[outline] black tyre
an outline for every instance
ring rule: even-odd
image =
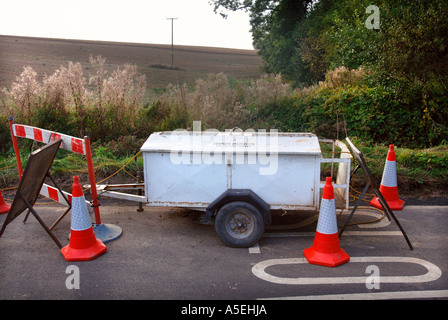
[[[220,208],[215,219],[215,229],[220,239],[227,245],[233,247],[250,247],[256,244],[262,236],[265,230],[263,218],[258,210],[252,205],[245,202],[237,201],[226,204]]]

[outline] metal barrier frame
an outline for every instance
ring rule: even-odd
[[[335,191],[339,193],[341,197],[344,201],[346,211],[349,207],[350,172],[352,156],[350,151],[346,145],[342,141],[329,139],[319,139],[319,143],[325,143],[332,144],[332,158],[326,158],[322,157],[320,160],[320,163],[331,163],[331,177],[333,177],[334,171],[334,164],[337,163],[339,164],[338,170],[336,174],[335,183],[333,183],[333,187]],[[335,148],[337,145],[341,150],[339,159],[335,157]],[[326,183],[320,183],[319,188],[323,189]]]
[[[63,149],[86,156],[93,205],[92,205],[95,216],[96,225],[101,225],[101,221],[96,183],[93,165],[90,142],[90,138],[87,134],[83,139],[74,137],[56,132],[21,124],[14,124],[12,115],[8,118],[10,131],[17,162],[19,177],[21,179],[23,175],[23,168],[18,145],[17,137],[29,139],[47,144],[61,138],[62,142],[60,148]],[[66,192],[62,195],[59,189],[51,186],[44,183],[40,191],[40,195],[51,199],[65,205],[71,205],[65,200],[71,201],[72,195]]]
[[[378,198],[382,208],[386,215],[389,220],[391,220],[390,217],[392,217],[405,239],[411,251],[414,249],[406,233],[398,220],[393,212],[390,208],[383,196],[381,192],[375,183],[362,153],[352,142],[348,137],[346,139],[352,150],[354,155],[366,178],[367,182],[366,186],[361,197],[358,201],[358,204],[362,198],[369,187],[372,187],[374,193]],[[343,227],[339,233],[339,237],[341,237],[344,230],[350,221],[353,215],[357,208],[357,205],[356,205],[349,216]]]

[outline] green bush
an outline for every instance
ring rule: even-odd
[[[9,127],[9,123],[6,116],[1,114],[0,115],[0,153],[3,154],[9,149],[11,138]]]
[[[346,136],[356,136],[370,143],[393,144],[407,147],[418,148],[434,146],[444,142],[448,133],[447,128],[441,125],[437,126],[424,109],[420,108],[418,99],[404,99],[402,95],[392,87],[371,84],[360,76],[345,76],[337,78],[328,76],[326,81],[317,86],[311,88],[298,90],[292,95],[281,100],[266,105],[258,109],[258,117],[264,120],[270,127],[274,127],[282,131],[310,131],[323,138],[342,138]],[[418,98],[418,92],[412,95]]]

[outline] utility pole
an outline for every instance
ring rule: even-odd
[[[173,69],[174,65],[174,32],[174,27],[173,29],[174,24],[173,22],[179,18],[167,18],[167,20],[171,20],[171,39],[172,40],[171,43],[171,66]]]

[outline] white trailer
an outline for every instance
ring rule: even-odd
[[[339,208],[348,209],[348,202],[351,155],[346,145],[339,141],[320,140],[312,133],[289,133],[242,131],[219,132],[215,131],[193,131],[180,130],[168,132],[158,132],[151,135],[141,148],[144,164],[144,185],[115,185],[97,186],[98,191],[102,195],[145,203],[146,206],[164,206],[190,208],[205,211],[205,220],[215,219],[215,229],[220,239],[227,245],[237,247],[249,247],[256,243],[264,233],[265,224],[271,224],[271,210],[319,210],[321,191],[324,185],[321,181],[321,163],[331,163],[332,175],[334,163],[338,163],[334,186]],[[113,189],[143,189],[145,194],[140,196],[113,191]],[[331,158],[322,157],[321,143],[330,143],[332,147]],[[335,146],[339,147],[339,151],[335,153]]]

